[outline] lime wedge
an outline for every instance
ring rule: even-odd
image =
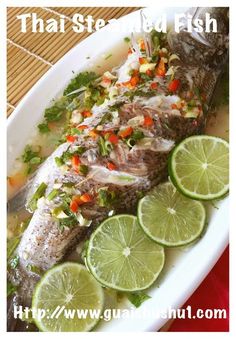
[[[103,289],[84,266],[76,263],[68,263],[68,262],[54,267],[47,271],[36,286],[32,301],[32,308],[46,310],[46,316],[44,317],[35,319],[35,323],[40,330],[46,332],[84,332],[92,329],[100,319],[100,312],[102,311],[104,298],[103,293]],[[96,311],[98,316],[94,317],[90,317],[88,313],[84,319],[77,317],[77,308],[81,312],[89,312],[85,310]],[[66,317],[66,312],[74,312],[74,317],[70,318]],[[63,312],[59,316],[59,311],[61,308]]]
[[[199,201],[192,200],[187,198],[178,192],[174,186],[168,182],[167,183],[161,184],[156,187],[147,195],[139,201],[138,210],[138,220],[145,233],[152,239],[158,243],[165,246],[181,246],[190,243],[199,237],[205,225],[206,213],[203,204]]]
[[[169,163],[169,173],[172,180],[176,187],[185,195],[194,199],[205,200],[211,200],[223,197],[229,191],[229,146],[228,142],[220,138],[206,135],[200,135],[187,138],[180,143],[173,151]]]
[[[118,215],[107,219],[98,227],[92,235],[89,241],[86,260],[89,268],[94,277],[103,285],[117,290],[128,291],[134,291],[146,289],[156,280],[164,265],[164,249],[160,246],[148,238],[142,230],[137,220],[137,218],[131,215]]]

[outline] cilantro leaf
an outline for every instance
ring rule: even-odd
[[[42,123],[38,125],[39,132],[43,134],[46,133],[50,132],[50,130],[47,123]]]
[[[33,212],[34,211],[37,209],[37,201],[44,195],[47,188],[47,183],[46,185],[43,181],[38,187],[37,190],[36,190],[28,204],[28,209]]]
[[[79,88],[85,86],[87,86],[98,77],[96,73],[94,72],[89,72],[85,71],[87,72],[83,72],[79,73],[76,77],[74,77],[64,91],[63,94],[65,96]],[[75,93],[76,94],[69,96],[73,98],[78,95]]]

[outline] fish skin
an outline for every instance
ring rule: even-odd
[[[154,124],[150,132],[159,142],[166,140],[173,140],[173,145],[166,151],[136,149],[129,151],[118,145],[115,150],[115,157],[118,161],[121,170],[141,178],[135,185],[125,186],[110,184],[108,186],[119,193],[121,197],[119,204],[114,207],[116,213],[130,212],[135,211],[137,200],[137,191],[145,193],[160,182],[167,179],[167,164],[168,156],[174,144],[186,137],[192,135],[202,133],[204,129],[206,118],[203,114],[194,121],[177,115],[164,113],[159,110],[144,106],[139,103],[124,103],[120,114],[122,123],[127,122],[130,118],[146,113],[153,117]],[[40,277],[34,273],[27,271],[26,266],[31,264],[46,270],[62,260],[66,253],[91,232],[108,214],[110,208],[103,208],[93,204],[88,207],[82,207],[82,212],[91,217],[93,223],[89,228],[80,226],[67,229],[61,232],[56,221],[49,215],[48,206],[44,201],[34,213],[29,225],[23,235],[16,252],[20,258],[18,268],[8,274],[13,282],[22,284],[17,292],[21,304],[30,306],[33,288]],[[168,41],[173,53],[178,52],[184,59],[176,63],[181,66],[181,70],[177,72],[177,78],[182,79],[185,84],[183,95],[190,89],[192,85],[184,74],[186,70],[194,74],[193,84],[208,91],[207,101],[209,105],[220,71],[216,67],[217,60],[211,63],[207,54],[206,59],[206,67],[202,67],[202,60],[196,60],[192,54],[187,58],[183,52],[183,43],[189,44],[191,40],[191,46],[199,46],[199,42],[195,40],[191,35],[184,32],[178,36],[173,31],[168,34]],[[46,195],[50,192],[56,179],[62,182],[73,182],[80,186],[81,191],[85,192],[96,187],[104,186],[91,178],[85,178],[70,172],[63,175],[54,162],[55,157],[60,155],[68,148],[69,144],[65,143],[58,147],[40,168],[32,183],[28,196],[30,198],[40,183],[44,182],[48,185]],[[75,145],[87,145],[88,141],[81,135]],[[92,140],[88,146],[97,155],[97,147],[96,142]],[[104,159],[98,156],[94,162],[104,167]],[[96,125],[97,121],[90,120],[90,126]],[[222,57],[225,61],[226,48],[224,49]],[[89,163],[88,159],[84,159],[85,162]],[[220,59],[220,68],[222,63]]]

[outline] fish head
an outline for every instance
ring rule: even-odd
[[[167,37],[168,43],[172,53],[177,54],[186,65],[207,67],[214,68],[219,68],[224,64],[228,56],[228,44],[229,22],[228,7],[207,7],[199,8],[191,8],[186,14],[192,15],[192,24],[191,31],[188,30],[187,24],[182,26],[178,34],[173,28],[168,32]],[[210,14],[210,18],[216,19],[217,25],[217,32],[206,32],[206,14]],[[197,32],[194,23],[195,19],[202,20],[203,32]]]

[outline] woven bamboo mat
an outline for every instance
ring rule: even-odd
[[[42,7],[8,7],[7,14],[7,115],[9,116],[22,98],[37,81],[41,78],[43,74],[67,52],[78,43],[90,34],[85,32],[79,34],[70,29],[72,22],[71,18],[74,13],[80,13],[84,15],[92,15],[94,19],[102,18],[106,20],[114,18],[118,18],[139,9],[138,7],[97,7],[93,8],[81,7]],[[20,20],[17,20],[16,16],[25,13],[33,13],[37,13],[38,17],[45,19],[53,18],[58,19],[59,15],[63,14],[66,18],[65,33],[36,33],[28,32],[23,34],[20,30]]]

